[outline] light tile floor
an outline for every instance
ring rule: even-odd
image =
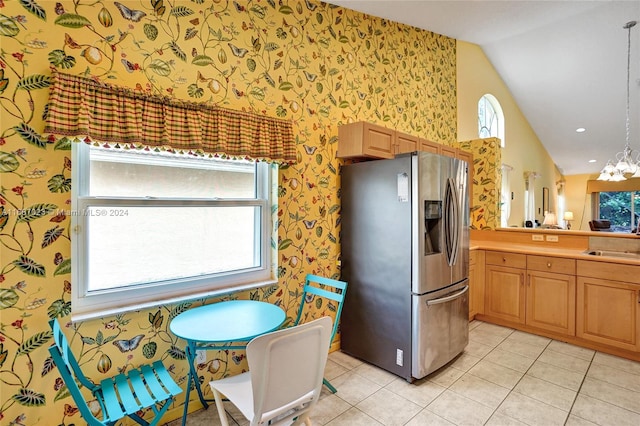
[[[404,425],[408,426],[431,425],[566,425],[570,426],[603,425],[640,425],[640,363],[488,323],[474,321],[470,323],[469,343],[464,352],[447,366],[412,384],[387,372],[367,364],[340,352],[330,353],[324,376],[339,390],[333,395],[325,388],[312,417],[313,425],[341,426]],[[189,415],[187,425],[220,425],[214,406]],[[248,425],[230,404],[225,403],[230,416],[230,424]],[[170,426],[179,425],[171,421]]]

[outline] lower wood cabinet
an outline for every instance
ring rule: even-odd
[[[577,277],[577,305],[579,310],[577,314],[577,337],[587,340],[627,350],[636,351],[640,349],[640,341],[638,333],[640,329],[638,300],[639,284],[619,282],[604,279],[587,277]]]
[[[502,252],[486,251],[485,256],[485,315],[516,323],[524,323],[525,317],[525,290],[524,286],[526,262],[526,255]]]
[[[562,274],[538,271],[529,271],[527,278],[526,303],[526,324],[531,326],[571,336],[575,336],[576,294],[576,277]]]
[[[576,294],[576,261],[573,259],[533,255],[527,255],[527,280],[526,325],[570,336],[575,336]]]
[[[486,267],[485,290],[485,315],[517,323],[524,323],[525,317],[525,299],[524,278],[525,270],[508,267],[492,265],[487,264]]]
[[[471,250],[469,254],[469,320],[473,320],[477,314],[484,314],[484,304],[485,260],[485,252],[482,250]]]
[[[578,260],[577,265],[577,297],[576,334],[579,338],[596,343],[636,352],[640,349],[640,340],[639,336],[640,328],[640,276],[636,265]]]
[[[640,277],[638,265],[538,255],[513,253],[485,250],[484,297],[484,312],[470,304],[470,314],[477,315],[483,320],[562,340],[572,343],[635,360],[640,362]],[[478,261],[477,256],[470,272],[470,280],[472,284],[477,281]]]
[[[575,261],[571,259],[493,252],[486,252],[485,315],[512,322],[571,336],[575,335],[576,292]]]

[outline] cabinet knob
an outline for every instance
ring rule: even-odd
[[[503,262],[506,262],[506,258],[504,256],[502,259]]]
[[[551,268],[552,265],[551,262],[548,262],[547,265],[548,268]]]

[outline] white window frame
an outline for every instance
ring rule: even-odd
[[[487,104],[491,107],[496,126],[491,125],[488,129],[490,133],[490,137],[496,137],[500,139],[500,144],[501,148],[506,148],[505,133],[505,117],[500,103],[496,97],[488,93],[480,98],[478,102],[478,110],[482,106],[485,111],[485,119],[487,108],[485,107]],[[478,111],[478,133],[480,138],[483,138],[482,133],[482,129],[486,123],[480,123],[480,115]]]
[[[273,228],[271,213],[272,190],[271,185],[272,179],[270,165],[263,162],[256,162],[256,197],[244,199],[193,199],[134,197],[101,197],[89,196],[90,180],[90,172],[89,145],[81,142],[72,144],[72,187],[71,222],[72,236],[71,301],[72,317],[74,321],[110,315],[188,300],[211,297],[273,284],[277,281],[273,272],[271,262],[272,256],[271,235]],[[256,242],[259,246],[257,267],[223,273],[188,278],[174,279],[121,288],[89,292],[87,284],[88,264],[87,248],[90,236],[87,212],[89,208],[97,207],[105,211],[126,209],[128,207],[154,207],[228,207],[243,206],[258,207],[260,212],[256,220],[256,226],[260,225],[262,233],[256,236]]]

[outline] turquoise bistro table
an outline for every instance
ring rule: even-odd
[[[255,337],[279,329],[285,320],[286,314],[282,309],[270,303],[250,300],[234,300],[205,305],[188,310],[176,316],[170,323],[170,329],[172,333],[186,341],[186,357],[189,364],[189,374],[186,391],[186,397],[182,424],[185,425],[187,415],[192,379],[201,402],[205,408],[209,407],[207,401],[204,397],[199,383],[195,364],[196,350],[217,350],[240,349],[246,348],[246,343]],[[229,342],[245,342],[237,346],[222,345]]]

